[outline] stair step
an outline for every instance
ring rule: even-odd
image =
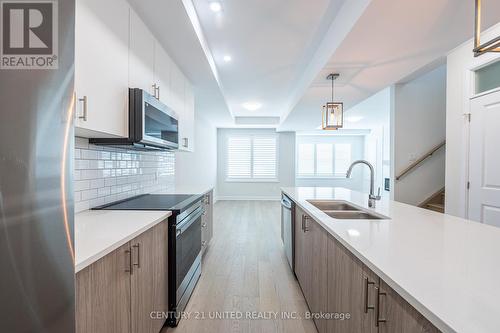
[[[431,210],[439,212],[444,213],[444,205],[442,204],[430,203],[426,205],[426,209],[427,208]]]

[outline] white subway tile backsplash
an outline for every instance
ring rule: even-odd
[[[88,143],[88,139],[76,137],[75,142],[74,184],[75,198],[75,211],[79,212],[97,206],[145,193],[168,189],[174,187],[175,165],[175,156],[173,152],[159,152],[131,151],[117,148],[97,146]]]

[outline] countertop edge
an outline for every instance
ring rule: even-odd
[[[306,212],[318,223],[333,237],[345,247],[357,258],[376,274],[405,300],[441,331],[447,333],[457,333],[458,331],[454,329],[443,320],[440,318],[397,283],[389,276],[371,262],[339,235],[334,231],[325,223],[316,217],[314,213],[306,206],[305,206],[296,199],[294,194],[289,192],[286,188],[280,188],[281,192],[285,193],[297,205]]]
[[[88,257],[80,261],[77,265],[75,262],[75,274],[94,263],[101,259],[115,250],[122,246],[129,241],[133,239],[149,229],[162,222],[173,214],[171,211],[164,211],[164,214],[160,217],[143,226],[132,233],[123,238],[109,246],[99,251],[93,255]]]

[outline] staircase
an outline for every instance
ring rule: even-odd
[[[444,213],[445,193],[445,188],[444,188],[439,191],[426,200],[421,204],[420,203],[419,207],[423,208],[442,213]]]

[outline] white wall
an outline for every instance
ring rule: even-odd
[[[450,52],[447,58],[447,86],[446,97],[447,101],[446,118],[446,138],[447,142],[446,157],[448,162],[446,168],[446,192],[445,213],[455,215],[461,217],[467,217],[467,212],[466,207],[468,206],[466,185],[468,177],[467,174],[468,165],[467,148],[468,142],[467,123],[463,113],[469,113],[469,100],[473,93],[473,83],[471,79],[471,70],[494,60],[500,58],[500,54],[491,53],[474,58],[472,50],[474,41],[470,40]],[[482,36],[483,42],[500,35],[500,24],[497,24],[483,33]]]
[[[393,89],[393,103],[391,113],[391,126],[393,150],[393,180],[394,186],[393,199],[413,205],[418,205],[445,186],[445,152],[443,148],[406,176],[398,181],[395,180],[395,176],[435,146],[445,140],[446,94],[446,66],[442,66],[409,82],[395,85]]]
[[[272,129],[218,129],[217,133],[218,149],[217,157],[218,164],[217,171],[217,200],[278,200],[280,197],[280,187],[294,186],[295,170],[295,132],[281,132],[277,133]],[[229,133],[243,133],[275,133],[278,135],[278,182],[226,182],[226,138]]]
[[[194,152],[176,152],[175,186],[178,188],[187,187],[215,188],[217,184],[217,128],[211,122],[196,113],[195,118],[195,141]]]

